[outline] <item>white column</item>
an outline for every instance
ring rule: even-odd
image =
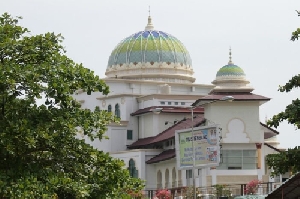
[[[139,170],[140,178],[146,180],[146,170],[145,166],[146,168],[145,157],[145,152],[143,151],[144,152],[140,152],[140,155],[139,162],[140,160],[139,165],[140,163],[139,168],[140,168]]]
[[[201,169],[201,173],[200,171],[201,177],[201,182],[202,180],[201,185],[203,187],[207,186],[206,178],[208,169],[210,168],[208,167]]]
[[[216,185],[217,184],[217,180],[216,169],[212,169],[211,171],[210,169],[210,173],[212,177],[212,185]]]

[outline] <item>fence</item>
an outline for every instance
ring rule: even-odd
[[[228,185],[218,185],[206,187],[198,187],[196,188],[197,194],[212,194],[218,196],[216,197],[225,196],[229,196],[229,198],[233,198],[234,196],[238,196],[245,195],[245,192],[246,184],[232,184]],[[171,192],[172,197],[170,198],[173,198],[177,196],[184,196],[187,198],[192,198],[193,193],[193,189],[190,185],[189,187],[184,187],[168,188]],[[263,195],[267,194],[274,190],[278,185],[279,187],[279,183],[270,182],[260,183],[257,193]],[[146,198],[150,198],[152,199],[154,197],[157,190],[147,190],[144,192]]]

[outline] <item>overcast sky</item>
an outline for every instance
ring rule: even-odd
[[[288,94],[277,91],[279,85],[283,85],[293,76],[299,73],[300,53],[300,42],[290,42],[291,32],[300,26],[300,19],[295,10],[300,10],[300,0],[294,0],[225,0],[204,1],[200,0],[153,0],[149,1],[139,0],[54,0],[49,1],[43,0],[0,0],[0,13],[8,12],[14,16],[23,16],[21,24],[31,30],[32,34],[38,34],[48,32],[62,33],[65,38],[64,44],[66,48],[68,56],[74,60],[95,71],[100,77],[104,76],[109,55],[115,46],[124,38],[138,31],[143,30],[147,22],[148,6],[151,5],[151,14],[155,29],[164,31],[173,35],[183,42],[191,56],[197,84],[209,84],[214,80],[217,70],[228,63],[228,48],[232,47],[233,62],[245,71],[247,78],[255,89],[253,93],[271,97],[271,101],[261,106],[260,111],[260,118],[263,123],[266,117],[270,118],[275,114],[284,110],[291,100],[299,96],[300,91],[296,90]],[[295,131],[294,127],[284,122],[277,130],[280,131],[279,139],[282,147],[288,148],[300,145],[300,131]]]

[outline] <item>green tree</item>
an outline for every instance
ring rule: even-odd
[[[91,71],[80,64],[75,63],[65,55],[65,51],[62,45],[63,37],[52,33],[31,36],[29,30],[19,25],[19,17],[13,17],[5,12],[0,18],[0,198],[118,198],[129,190],[139,191],[142,187],[142,182],[138,179],[130,178],[128,171],[123,169],[124,163],[111,157],[106,153],[97,150],[76,137],[80,132],[93,141],[97,138],[102,139],[107,125],[116,119],[107,111],[101,111],[98,107],[94,110],[81,109],[80,104],[73,97],[80,88],[88,94],[98,91],[108,95],[109,87]]]
[[[271,154],[267,156],[266,161],[269,168],[273,168],[273,175],[282,174],[288,172],[294,173],[300,170],[300,147],[298,146],[293,149],[289,149],[286,151],[281,152],[277,154]],[[274,116],[269,120],[267,124],[271,127],[277,128],[281,122],[286,120],[290,124],[294,125],[296,129],[300,129],[300,101],[298,98],[294,100],[286,107],[285,111],[281,112]],[[280,92],[289,92],[293,89],[300,87],[300,74],[291,77],[293,78],[287,82],[284,86],[280,86],[279,89]],[[298,36],[300,35],[300,28],[292,33],[291,40],[293,41],[298,40]],[[299,14],[298,12],[298,16],[300,16]]]
[[[293,41],[298,40],[298,39],[300,35],[300,28],[299,28],[293,32],[292,33],[291,40]],[[296,11],[298,15],[299,17],[300,15],[300,11],[297,11],[296,9]]]

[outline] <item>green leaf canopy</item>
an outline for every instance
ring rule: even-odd
[[[126,190],[132,190],[139,191],[142,187],[142,181],[130,178],[127,170],[123,170],[124,162],[111,158],[108,154],[97,150],[76,137],[79,133],[83,133],[86,137],[92,140],[102,138],[108,124],[116,119],[107,111],[101,111],[97,106],[95,110],[82,109],[79,103],[72,97],[80,90],[88,93],[101,92],[106,95],[109,91],[108,86],[97,76],[93,72],[79,64],[75,63],[65,55],[65,51],[62,45],[63,37],[52,33],[36,35],[31,35],[29,30],[19,25],[19,18],[14,18],[5,12],[0,18],[0,198],[98,198],[115,197]]]

